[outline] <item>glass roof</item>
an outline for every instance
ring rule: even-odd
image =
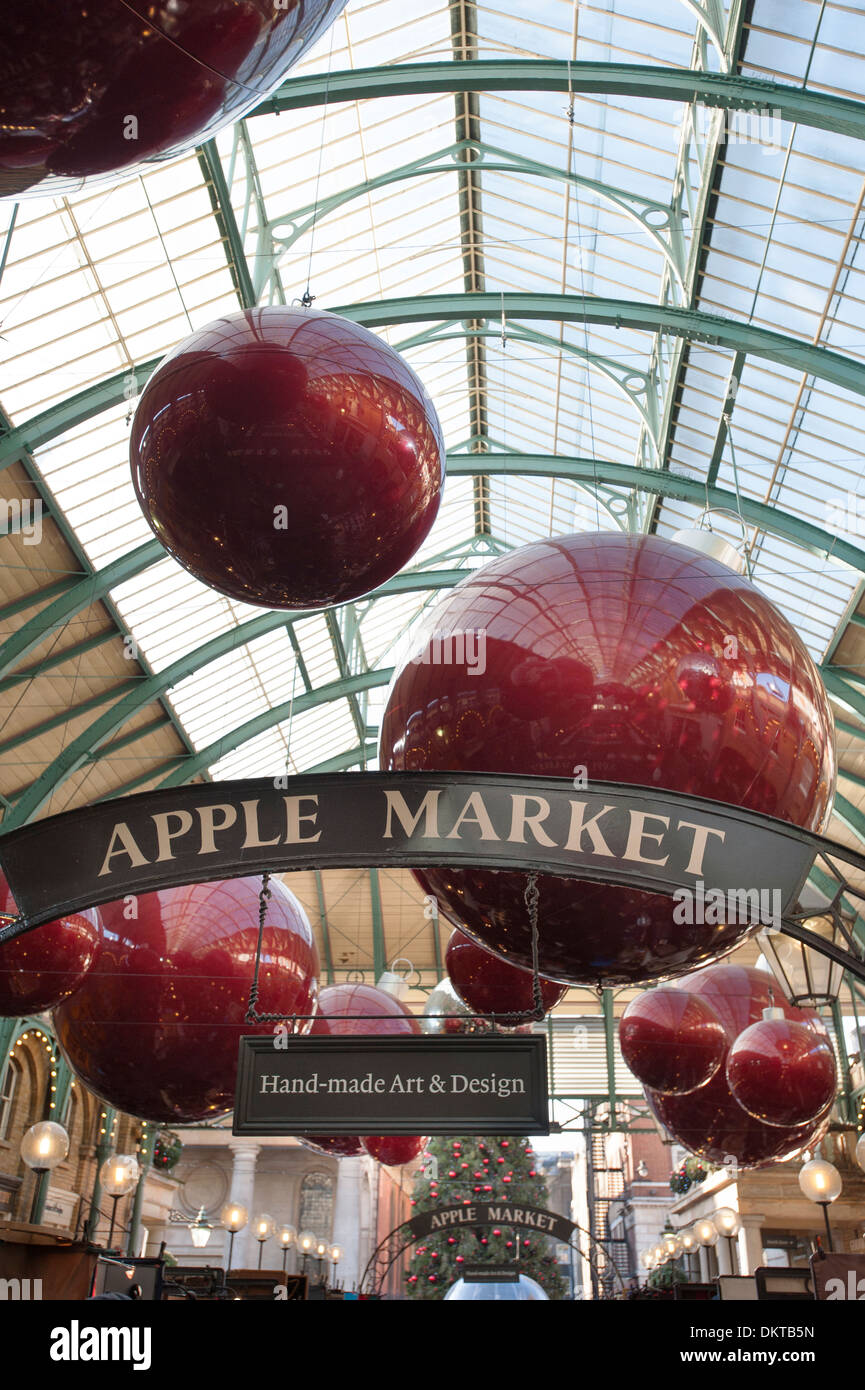
[[[405,631],[448,582],[500,549],[575,530],[623,527],[671,534],[704,521],[746,551],[753,579],[795,624],[817,662],[834,661],[860,602],[862,573],[855,556],[865,512],[865,397],[797,368],[662,330],[522,317],[507,306],[511,294],[596,296],[720,315],[863,361],[865,141],[787,120],[644,96],[512,89],[330,100],[327,74],[384,65],[516,58],[728,72],[865,101],[865,12],[860,5],[818,1],[540,0],[535,5],[414,0],[353,0],[288,80],[321,79],[316,105],[249,117],[214,142],[230,194],[237,244],[219,228],[207,160],[195,153],[68,198],[0,203],[2,410],[30,447],[12,458],[37,485],[79,574],[119,566],[104,596],[114,631],[131,640],[150,699],[117,729],[128,735],[159,700],[175,732],[171,748],[129,741],[120,759],[49,799],[42,811],[184,775],[184,762],[200,753],[195,776],[260,776],[327,766],[375,766],[374,744],[388,677]],[[139,566],[120,562],[154,540],[134,497],[128,465],[129,424],[146,366],[211,319],[239,310],[236,258],[242,250],[259,304],[295,301],[307,290],[327,309],[405,297],[486,292],[499,297],[500,311],[469,332],[464,323],[432,321],[375,330],[403,352],[435,400],[451,455],[502,453],[509,459],[485,479],[452,469],[437,524],[409,568],[434,577],[322,615],[278,615],[262,629],[262,612],[215,594],[157,551]],[[12,733],[26,745],[2,765],[7,803],[104,713],[114,686],[94,687],[81,713],[62,667],[50,688],[33,677],[30,722],[20,720],[22,690],[16,687]],[[14,548],[4,566],[12,601],[26,560],[34,603],[4,620],[3,641],[34,615],[64,564]],[[841,761],[858,770],[864,707],[855,690],[856,654],[849,646],[841,676],[855,685],[832,696],[845,725]],[[660,489],[594,480],[571,465],[580,460],[660,472]],[[92,628],[91,610],[66,615],[53,640],[70,649]],[[337,689],[344,676],[379,672],[379,682],[350,697]],[[543,476],[526,472],[512,454],[553,459]],[[69,719],[49,747],[39,743],[46,718],[62,719]],[[97,389],[118,373],[128,378],[122,401]],[[748,502],[773,507],[778,524],[763,530]],[[857,809],[865,789],[848,779],[841,789]],[[57,408],[56,425],[33,428]]]

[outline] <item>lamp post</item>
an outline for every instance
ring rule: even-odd
[[[274,1234],[275,1224],[272,1217],[264,1212],[254,1218],[253,1225],[255,1237],[259,1244],[258,1269],[262,1268],[263,1247],[268,1238]]]
[[[100,1170],[100,1181],[102,1188],[112,1199],[112,1207],[107,1247],[111,1249],[118,1201],[136,1187],[140,1177],[140,1167],[136,1155],[126,1155],[112,1154],[104,1161]]]
[[[233,1244],[235,1235],[246,1226],[248,1219],[248,1209],[240,1203],[228,1203],[222,1208],[221,1215],[221,1221],[224,1228],[228,1230],[230,1235],[229,1250],[226,1272],[226,1279],[231,1268],[233,1253]]]
[[[739,1257],[734,1255],[735,1238],[741,1229],[741,1220],[739,1214],[733,1208],[725,1207],[717,1210],[714,1214],[712,1220],[719,1235],[727,1238],[731,1270],[731,1274],[740,1274]]]
[[[678,1233],[681,1243],[682,1252],[685,1258],[687,1275],[690,1281],[693,1272],[692,1265],[692,1257],[696,1251],[699,1243],[692,1227],[688,1227]]]
[[[21,1144],[21,1159],[38,1176],[31,1211],[31,1223],[39,1224],[43,1195],[51,1171],[66,1159],[69,1149],[69,1136],[61,1125],[52,1121],[41,1121],[31,1126],[23,1136]]]
[[[333,1266],[333,1279],[334,1287],[336,1287],[336,1269],[337,1265],[341,1259],[343,1253],[342,1249],[338,1244],[334,1244],[329,1251],[329,1257]]]
[[[827,1245],[830,1252],[834,1251],[831,1229],[828,1214],[829,1205],[836,1200],[842,1191],[842,1181],[837,1169],[830,1163],[822,1159],[812,1159],[804,1165],[799,1174],[800,1189],[809,1200],[822,1207],[825,1222]]]
[[[282,1262],[282,1268],[284,1273],[286,1270],[286,1265],[288,1250],[297,1242],[297,1235],[296,1228],[291,1225],[283,1225],[279,1232],[279,1240],[283,1251]]]
[[[699,1245],[707,1252],[716,1245],[719,1238],[718,1233],[713,1221],[708,1218],[700,1218],[694,1223],[693,1231]],[[707,1264],[707,1273],[709,1268]]]
[[[308,1231],[302,1231],[298,1237],[298,1248],[302,1254],[303,1259],[302,1266],[302,1272],[306,1271],[306,1262],[309,1255],[314,1251],[318,1241],[317,1237],[314,1233]]]

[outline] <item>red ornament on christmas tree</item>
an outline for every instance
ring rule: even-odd
[[[589,768],[593,779],[678,791],[761,812],[809,829],[821,830],[832,802],[835,774],[833,720],[819,673],[798,635],[759,590],[716,560],[656,536],[614,532],[560,537],[521,547],[474,572],[441,601],[430,621],[441,644],[474,631],[484,633],[484,664],[423,662],[415,651],[392,685],[382,725],[380,763],[386,771],[447,770],[573,777],[575,767]],[[757,926],[737,923],[678,924],[671,897],[619,885],[540,875],[539,887],[539,970],[550,979],[597,986],[675,976],[726,952]],[[524,872],[443,866],[418,870],[416,876],[455,925],[511,963],[531,968],[531,929]],[[440,830],[477,840],[480,830],[476,800]],[[706,666],[720,683],[707,695],[694,673]],[[560,832],[549,819],[535,817],[529,834]],[[595,822],[602,853],[613,854],[603,820]],[[490,823],[486,830],[505,838],[512,827]],[[662,860],[665,845],[652,843],[650,852]]]
[[[454,931],[449,939],[445,960],[447,973],[459,997],[473,1012],[483,1015],[496,1014],[499,1027],[515,1027],[527,1021],[521,1016],[534,1008],[533,983],[532,973],[512,965],[489,952],[460,931]],[[543,1009],[547,1013],[563,996],[568,986],[541,978],[539,984]]]
[[[165,549],[202,582],[238,601],[280,609],[320,608],[342,603],[372,591],[403,568],[426,537],[436,517],[444,481],[444,444],[434,406],[413,370],[382,340],[350,320],[319,311],[274,306],[236,314],[199,330],[166,357],[148,383],[134,416],[131,441],[132,478],[143,512]]]
[[[836,1095],[837,1081],[834,1054],[827,1038],[816,1035],[813,1029],[787,1019],[781,1009],[768,1008],[760,1020],[743,1031],[730,1048],[726,1065],[727,1082],[734,1099],[749,1114],[771,1126],[792,1126],[814,1122],[824,1113]]]
[[[101,920],[98,911],[90,909],[66,915],[22,935],[0,946],[0,1017],[18,1017],[51,1009],[73,994],[83,981],[97,956],[101,933]],[[0,874],[0,926],[17,916],[17,909],[5,878]]]
[[[119,5],[103,0],[52,0],[48,3],[4,0],[0,23],[4,81],[0,102],[0,172],[4,194],[19,196],[32,189],[51,194],[78,189],[83,178],[111,175],[144,161],[166,160],[201,143],[257,105],[342,11],[347,0],[305,0],[305,4],[275,4],[268,0],[128,0]]]
[[[693,992],[667,986],[649,990],[632,1001],[626,1009],[619,1026],[619,1039],[623,1057],[632,1072],[644,1084],[664,1093],[686,1094],[705,1084],[715,1073],[725,1057],[728,1041],[723,1025],[709,1003]]]
[[[245,1034],[273,1034],[272,1024],[245,1024],[258,940],[260,879],[245,877],[142,894],[133,899],[134,916],[128,900],[102,905],[103,941],[98,958],[75,993],[56,1009],[53,1016],[58,1039],[73,1070],[88,1087],[117,1108],[152,1121],[186,1124],[228,1112],[234,1103],[239,1038]],[[319,962],[311,928],[301,905],[282,883],[272,878],[262,945],[258,1008],[262,1013],[310,1015],[315,1011]]]

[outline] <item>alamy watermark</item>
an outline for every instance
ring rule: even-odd
[[[782,916],[781,891],[777,889],[739,888],[724,890],[711,888],[706,890],[703,880],[698,880],[694,888],[677,888],[672,895],[674,903],[673,920],[678,925],[764,925],[780,929]]]
[[[724,109],[720,139],[728,145],[740,145],[747,144],[761,146],[765,155],[782,151],[782,116],[779,108],[761,108],[753,110]],[[707,106],[698,106],[695,115],[695,124],[698,137],[705,145],[710,134],[715,109]]]
[[[469,675],[483,675],[486,669],[486,629],[466,629],[448,633],[434,632],[426,642],[420,654],[411,658],[411,665],[465,666]]]
[[[0,535],[21,534],[24,545],[36,545],[41,542],[42,533],[43,504],[41,499],[16,498],[6,499],[0,498]]]

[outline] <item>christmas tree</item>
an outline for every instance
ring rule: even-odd
[[[547,1204],[547,1183],[535,1160],[528,1138],[436,1139],[425,1150],[425,1171],[430,1175],[416,1179],[411,1215],[448,1207],[483,1202],[545,1208]],[[440,1300],[467,1264],[518,1264],[518,1271],[537,1281],[551,1299],[563,1299],[567,1285],[558,1271],[549,1239],[526,1227],[509,1228],[504,1224],[494,1227],[452,1227],[425,1238],[413,1249],[406,1277],[406,1291],[411,1299]]]

